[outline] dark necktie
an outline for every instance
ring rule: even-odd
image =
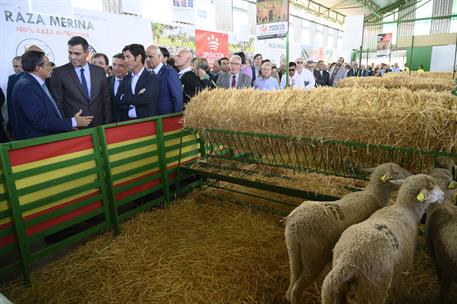
[[[87,101],[91,100],[89,98],[89,93],[86,79],[84,73],[84,68],[81,68],[80,70],[81,78],[81,82],[83,90],[84,93],[87,100]]]
[[[235,88],[236,86],[236,75],[233,75],[232,77],[231,88]]]

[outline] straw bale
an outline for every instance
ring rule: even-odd
[[[213,136],[206,129],[214,129],[286,135],[298,138],[306,137],[345,140],[375,144],[383,144],[391,146],[411,147],[429,150],[457,152],[457,97],[444,93],[398,89],[391,90],[374,88],[361,90],[356,88],[317,88],[311,91],[289,89],[275,92],[267,92],[247,89],[243,90],[227,90],[219,89],[200,93],[187,105],[185,113],[185,125],[199,130],[205,136]]]
[[[404,77],[425,78],[432,78],[453,79],[453,73],[451,72],[422,72],[412,71],[410,75],[409,72],[403,72],[399,73],[395,72],[386,73],[382,76],[384,77]]]
[[[15,303],[60,303],[111,303],[180,303],[184,304],[215,303],[253,304],[258,303],[285,303],[284,295],[288,286],[289,264],[284,238],[284,228],[279,217],[226,203],[224,195],[219,199],[208,199],[205,194],[209,190],[201,190],[175,203],[168,208],[140,214],[122,225],[122,233],[115,238],[110,231],[86,243],[54,263],[46,266],[32,274],[32,285],[27,287],[18,279],[0,287],[1,291]],[[424,241],[421,235],[413,271],[403,275],[399,303],[434,303],[437,296],[437,278],[432,268],[430,259],[423,247]],[[305,304],[320,303],[321,282],[331,267],[327,267],[317,282],[307,290]],[[231,193],[232,198],[241,197]],[[455,289],[452,296],[457,297]]]
[[[407,77],[403,77],[399,79],[399,77],[348,77],[338,82],[338,88],[352,87],[361,88],[384,88],[388,89],[405,88],[412,90],[431,90],[447,92],[451,92],[454,87],[454,83],[452,79],[436,78]]]

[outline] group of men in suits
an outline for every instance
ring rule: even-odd
[[[50,66],[48,57],[39,49],[35,50],[28,49],[20,59],[24,71],[15,74],[13,80],[8,82],[8,110],[10,135],[16,140],[24,139],[53,134],[83,127],[93,127],[103,124],[178,112],[183,110],[183,97],[178,72],[162,63],[163,57],[158,47],[150,46],[147,53],[141,44],[132,44],[125,46],[122,52],[113,56],[113,76],[107,78],[106,70],[88,62],[89,52],[88,42],[82,37],[74,36],[68,42],[69,63],[53,69]]]

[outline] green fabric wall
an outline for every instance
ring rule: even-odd
[[[407,61],[409,68],[413,71],[417,70],[421,63],[424,67],[425,72],[430,70],[430,69],[432,50],[432,46],[428,46],[424,47],[414,47],[412,53],[412,58],[411,55],[411,48],[407,48]]]

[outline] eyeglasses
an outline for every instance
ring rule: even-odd
[[[295,71],[295,69],[289,69],[289,71]]]
[[[296,61],[297,64],[303,64],[303,61]]]
[[[236,62],[230,62],[231,65],[240,65],[240,63]]]

